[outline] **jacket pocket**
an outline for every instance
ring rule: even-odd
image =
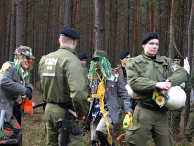
[[[132,125],[129,126],[126,131],[125,139],[128,143],[132,144],[136,144],[136,142],[138,137],[137,130],[140,128],[137,126],[132,124]]]
[[[1,92],[0,94],[0,102],[4,104],[6,101],[5,97]]]
[[[138,117],[140,109],[138,106],[136,106],[133,114],[133,118],[132,123],[137,124],[138,122]]]

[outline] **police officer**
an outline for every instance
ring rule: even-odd
[[[164,56],[157,54],[159,46],[159,37],[157,33],[153,32],[149,32],[143,36],[141,42],[144,52],[140,55],[134,58],[129,59],[126,66],[127,76],[127,82],[131,87],[133,91],[133,96],[132,98],[136,100],[137,104],[134,111],[132,124],[127,128],[125,138],[129,145],[141,146],[145,145],[149,134],[151,131],[155,144],[158,146],[168,146],[172,145],[172,137],[169,133],[167,109],[163,107],[161,108],[158,106],[160,102],[164,102],[164,97],[168,92],[172,85],[173,86],[178,85],[186,80],[187,74],[185,70],[181,67],[175,64],[171,59]],[[156,96],[155,99],[153,95],[157,90],[163,97],[161,101],[157,101],[155,100],[162,96]]]
[[[84,53],[80,53],[79,52],[78,57],[80,60],[83,66],[86,66],[87,59],[87,55]]]
[[[75,51],[76,45],[77,45],[77,41],[80,37],[78,33],[73,29],[69,27],[63,27],[60,31],[60,39],[59,37],[60,48],[56,51],[42,57],[39,64],[39,73],[41,84],[43,91],[43,99],[47,104],[45,110],[45,115],[44,115],[46,122],[47,135],[46,144],[48,146],[56,146],[60,145],[58,139],[60,136],[59,132],[62,131],[60,127],[57,131],[54,127],[56,123],[60,118],[63,119],[67,115],[68,111],[71,113],[68,120],[70,120],[70,124],[66,125],[69,131],[68,139],[64,139],[66,140],[68,146],[80,145],[80,141],[81,135],[77,135],[73,134],[72,127],[76,122],[76,121],[80,122],[84,120],[86,113],[88,109],[87,92],[86,82],[85,80],[83,67],[80,62]]]
[[[84,68],[84,74],[86,79],[86,83],[88,90],[88,96],[86,97],[89,97],[90,93],[89,86],[88,73],[89,71],[87,67],[86,68],[87,56],[85,53],[80,53],[79,52],[78,57],[80,60],[80,61]],[[87,126],[86,122],[84,121],[83,121],[78,124],[80,125],[82,132],[83,137],[85,135],[84,130]]]
[[[181,113],[183,109],[184,108],[179,108],[181,109],[173,110],[172,113],[172,124],[171,129],[172,127],[172,133],[174,134],[178,134],[179,132],[179,126],[181,119]],[[191,90],[190,84],[189,80],[190,80],[189,74],[187,74],[187,80],[179,85],[184,89],[185,92],[190,92]],[[178,65],[180,65],[181,61],[181,59],[180,55],[176,54],[174,56],[174,63]]]
[[[87,56],[85,53],[79,53],[78,55],[78,59],[79,58],[82,65],[83,65],[86,78],[87,78],[88,73],[89,71],[87,67],[86,68]],[[88,79],[86,79],[87,83],[88,86],[89,84]]]
[[[32,50],[30,47],[26,46],[19,46],[15,51],[14,62],[12,62],[8,61],[4,63],[0,71],[0,115],[3,109],[5,112],[5,120],[6,124],[4,124],[4,131],[1,133],[0,138],[0,145],[3,144],[18,145],[22,143],[21,118],[21,116],[20,105],[21,105],[23,100],[22,99],[27,97],[30,99],[32,98],[32,94],[33,88],[32,84],[30,84],[30,72],[33,67],[33,59],[36,59],[35,58],[32,54]]]
[[[119,70],[121,74],[122,79],[126,80],[127,78],[126,70],[125,67],[127,62],[131,56],[130,57],[130,52],[127,50],[125,50],[121,52],[119,56],[121,63],[122,64],[118,64],[116,68],[115,69],[115,70]]]

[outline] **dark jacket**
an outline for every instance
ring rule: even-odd
[[[23,85],[24,81],[20,78],[17,72],[14,64],[12,62],[11,65],[6,71],[1,74],[0,75],[0,111],[2,110],[6,110],[5,114],[5,118],[6,122],[9,122],[13,111],[13,107],[15,103],[15,102],[19,95],[25,95],[26,91],[26,87],[30,87],[33,91],[33,87],[26,79],[25,82],[25,88]],[[11,63],[6,62],[7,64],[7,65]],[[0,113],[1,115],[1,111]]]

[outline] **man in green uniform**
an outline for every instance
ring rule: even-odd
[[[60,139],[60,135],[61,127],[57,131],[54,127],[56,123],[60,118],[63,119],[64,117],[69,120],[70,120],[70,124],[65,126],[69,127],[69,132],[68,139],[64,139],[66,140],[68,146],[74,146],[80,145],[80,141],[81,135],[77,135],[73,134],[72,127],[76,122],[76,121],[80,122],[84,120],[88,109],[87,92],[87,88],[85,79],[84,74],[84,69],[79,60],[75,51],[76,45],[77,45],[77,41],[80,37],[78,33],[73,29],[69,27],[63,27],[60,31],[60,36],[59,40],[60,46],[59,50],[56,51],[42,57],[39,64],[39,73],[41,84],[43,91],[43,99],[47,104],[45,110],[45,116],[46,123],[47,135],[46,146],[56,146],[60,145],[58,139]],[[68,112],[72,113],[66,118],[66,116],[70,113]]]
[[[169,146],[173,145],[172,139],[172,135],[169,134],[168,121],[167,109],[162,106],[160,109],[159,105],[162,104],[159,102],[165,102],[165,96],[168,92],[172,85],[173,86],[178,85],[186,80],[187,74],[185,70],[181,67],[175,64],[171,59],[164,56],[157,54],[159,46],[159,39],[158,34],[153,32],[149,32],[143,36],[141,42],[144,52],[140,55],[134,58],[129,59],[126,66],[127,76],[127,82],[131,87],[133,91],[133,95],[132,98],[136,100],[137,104],[134,111],[132,124],[127,128],[125,138],[129,145],[138,146],[145,146],[148,136],[151,131],[155,144],[158,146]],[[158,91],[162,95],[154,97],[153,94]],[[158,98],[162,100],[157,101]],[[155,99],[152,98],[155,97]]]
[[[89,86],[88,76],[87,78],[87,76],[89,71],[87,67],[86,68],[87,56],[85,53],[80,53],[79,52],[78,57],[80,60],[80,61],[84,68],[84,72],[86,77],[87,85]]]
[[[86,79],[86,83],[88,90],[88,96],[87,97],[90,95],[89,86],[88,74],[89,72],[88,68],[86,66],[87,59],[87,55],[84,53],[80,53],[79,52],[78,57],[80,60],[80,61],[84,68],[84,74]],[[84,131],[87,126],[85,119],[84,121],[80,122],[79,124],[81,128],[82,132],[83,137],[85,135]],[[89,106],[89,103],[88,104]]]
[[[191,142],[192,140],[192,138],[194,130],[194,103],[190,109],[190,112],[188,122],[184,132],[185,138],[184,137],[183,142]],[[191,78],[191,82],[190,82],[193,89],[194,87],[194,71],[192,71]]]
[[[179,127],[181,126],[179,126],[181,119],[181,113],[183,109],[184,108],[179,108],[181,109],[173,110],[172,113],[172,124],[171,129],[172,127],[172,133],[174,134],[178,134],[179,132]],[[188,77],[185,82],[181,83],[180,86],[185,92],[190,92],[191,90],[190,84],[189,80],[190,80],[189,74],[187,74]],[[181,61],[181,57],[177,54],[175,55],[174,56],[174,63],[178,65],[180,65]]]
[[[115,70],[119,70],[121,74],[122,79],[126,81],[127,80],[127,76],[125,67],[127,62],[131,56],[130,57],[130,52],[127,50],[125,50],[121,52],[119,56],[121,63],[122,64],[118,64],[116,68],[115,69]]]

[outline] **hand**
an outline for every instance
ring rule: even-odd
[[[70,109],[69,108],[69,112],[76,118],[76,121],[81,122],[85,119],[85,116],[81,117],[78,117],[76,113],[77,112],[75,112]]]
[[[127,115],[128,113],[130,118],[132,115],[132,113],[131,112],[127,112]]]
[[[160,89],[169,90],[171,87],[172,86],[171,82],[157,82],[155,86],[155,87]]]
[[[30,101],[32,97],[32,92],[31,88],[27,87],[26,89],[27,89],[25,94],[29,99]]]
[[[164,96],[168,93],[169,89],[167,90],[161,90],[161,94]]]

